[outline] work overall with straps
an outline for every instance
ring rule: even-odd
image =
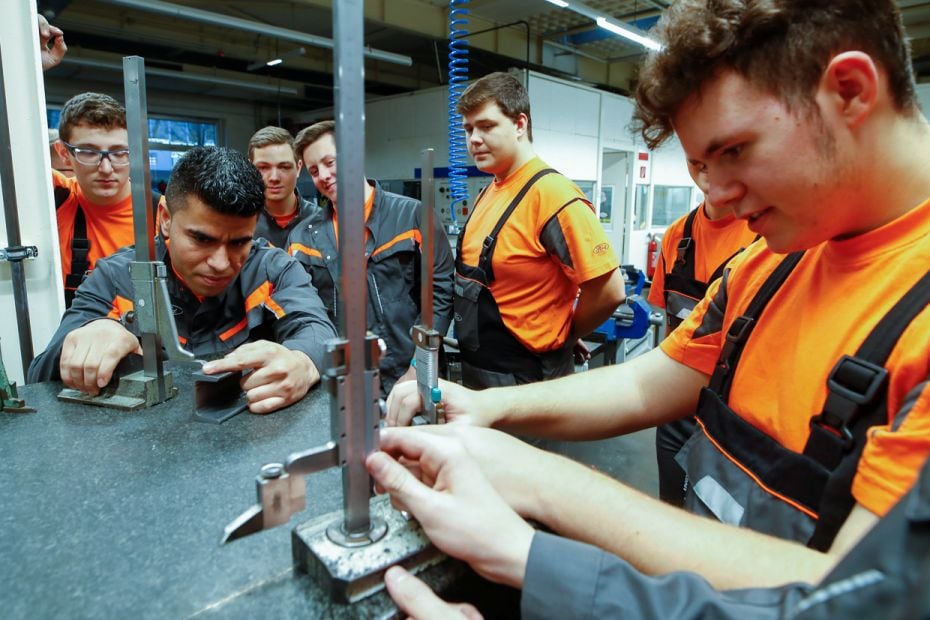
[[[85,275],[90,269],[90,260],[89,256],[91,244],[88,238],[86,219],[82,206],[77,203],[73,227],[73,235],[71,245],[71,270],[65,277],[64,285],[65,307],[69,308],[72,304],[77,289],[80,285]],[[71,193],[67,187],[55,187],[54,192],[56,210],[69,198]]]
[[[665,275],[663,292],[666,310],[667,334],[677,328],[690,314],[699,301],[703,298],[710,284],[721,277],[727,263],[746,248],[740,248],[718,265],[706,282],[695,278],[696,244],[693,235],[693,224],[702,206],[691,211],[685,221],[682,236],[677,246],[676,257],[671,269]],[[656,427],[656,444],[660,500],[677,505],[683,505],[685,474],[675,460],[675,456],[697,427],[693,415]]]
[[[696,245],[693,235],[693,224],[699,210],[704,207],[700,207],[691,211],[685,222],[682,236],[677,247],[676,258],[671,270],[665,274],[664,296],[666,307],[667,332],[671,332],[683,322],[706,293],[709,284],[720,278],[728,262],[746,248],[740,248],[721,263],[705,282],[695,279]]]
[[[497,304],[489,288],[494,280],[492,261],[499,233],[532,186],[545,175],[559,173],[552,169],[544,169],[535,174],[517,193],[482,244],[477,266],[466,265],[462,260],[462,247],[468,223],[462,229],[457,239],[454,307],[456,334],[460,350],[463,385],[475,389],[528,383],[569,374],[573,371],[572,343],[568,343],[556,350],[538,353],[528,349],[518,340],[504,323]]]
[[[827,379],[828,395],[820,414],[810,420],[810,437],[801,453],[786,448],[735,413],[727,404],[735,370],[748,340],[767,305],[801,259],[803,253],[789,254],[766,280],[743,314],[731,323],[724,344],[709,385],[701,391],[697,414],[700,431],[694,433],[676,458],[688,475],[685,504],[690,511],[827,551],[855,504],[851,488],[870,427],[888,424],[887,397],[888,373],[884,365],[908,325],[930,302],[930,272],[922,278],[879,321],[854,355],[845,355],[837,361]],[[894,419],[893,428],[903,421]]]

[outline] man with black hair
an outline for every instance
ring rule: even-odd
[[[199,357],[215,360],[203,365],[206,373],[252,369],[242,383],[252,413],[268,413],[297,401],[319,380],[323,359],[323,343],[336,335],[325,309],[302,266],[283,252],[262,241],[252,243],[258,213],[265,207],[262,176],[243,154],[220,147],[199,147],[187,152],[178,162],[170,178],[165,201],[159,207],[159,235],[156,239],[156,257],[168,266],[168,288],[182,345]],[[128,247],[103,260],[78,289],[72,306],[65,314],[47,349],[30,364],[28,381],[61,380],[68,386],[94,395],[109,382],[118,363],[129,354],[142,354],[137,324],[126,320],[135,299],[129,268],[135,251]]]

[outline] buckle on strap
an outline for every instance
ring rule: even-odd
[[[717,364],[720,369],[726,372],[730,371],[730,359],[735,349],[746,342],[756,319],[742,315],[734,320],[727,331],[724,344],[721,351]]]
[[[853,356],[844,355],[834,367],[827,381],[827,386],[830,391],[859,405],[871,403],[886,384],[888,373],[885,368]]]
[[[827,380],[828,394],[822,413],[811,419],[811,423],[839,435],[848,446],[852,444],[853,438],[848,427],[860,411],[863,406],[871,404],[887,385],[888,371],[883,367],[850,355],[845,355],[836,363]]]
[[[692,245],[693,241],[691,237],[687,237],[681,239],[678,244],[677,249],[676,260],[676,264],[681,264],[685,262],[685,256],[688,251]]]

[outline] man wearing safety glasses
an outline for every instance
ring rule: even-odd
[[[58,154],[74,171],[74,178],[69,178],[53,170],[53,181],[66,304],[70,306],[74,293],[86,273],[92,270],[97,260],[133,243],[133,223],[129,176],[129,157],[125,110],[121,104],[111,97],[96,93],[82,93],[67,101],[62,110],[59,126],[59,140],[55,145]]]

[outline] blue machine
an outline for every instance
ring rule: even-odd
[[[646,278],[643,272],[630,266],[621,266],[626,275],[626,302],[618,308],[608,320],[595,329],[592,336],[600,345],[591,351],[592,357],[603,353],[605,365],[613,364],[616,358],[618,342],[624,339],[639,339],[645,336],[650,326],[651,307],[642,294]]]

